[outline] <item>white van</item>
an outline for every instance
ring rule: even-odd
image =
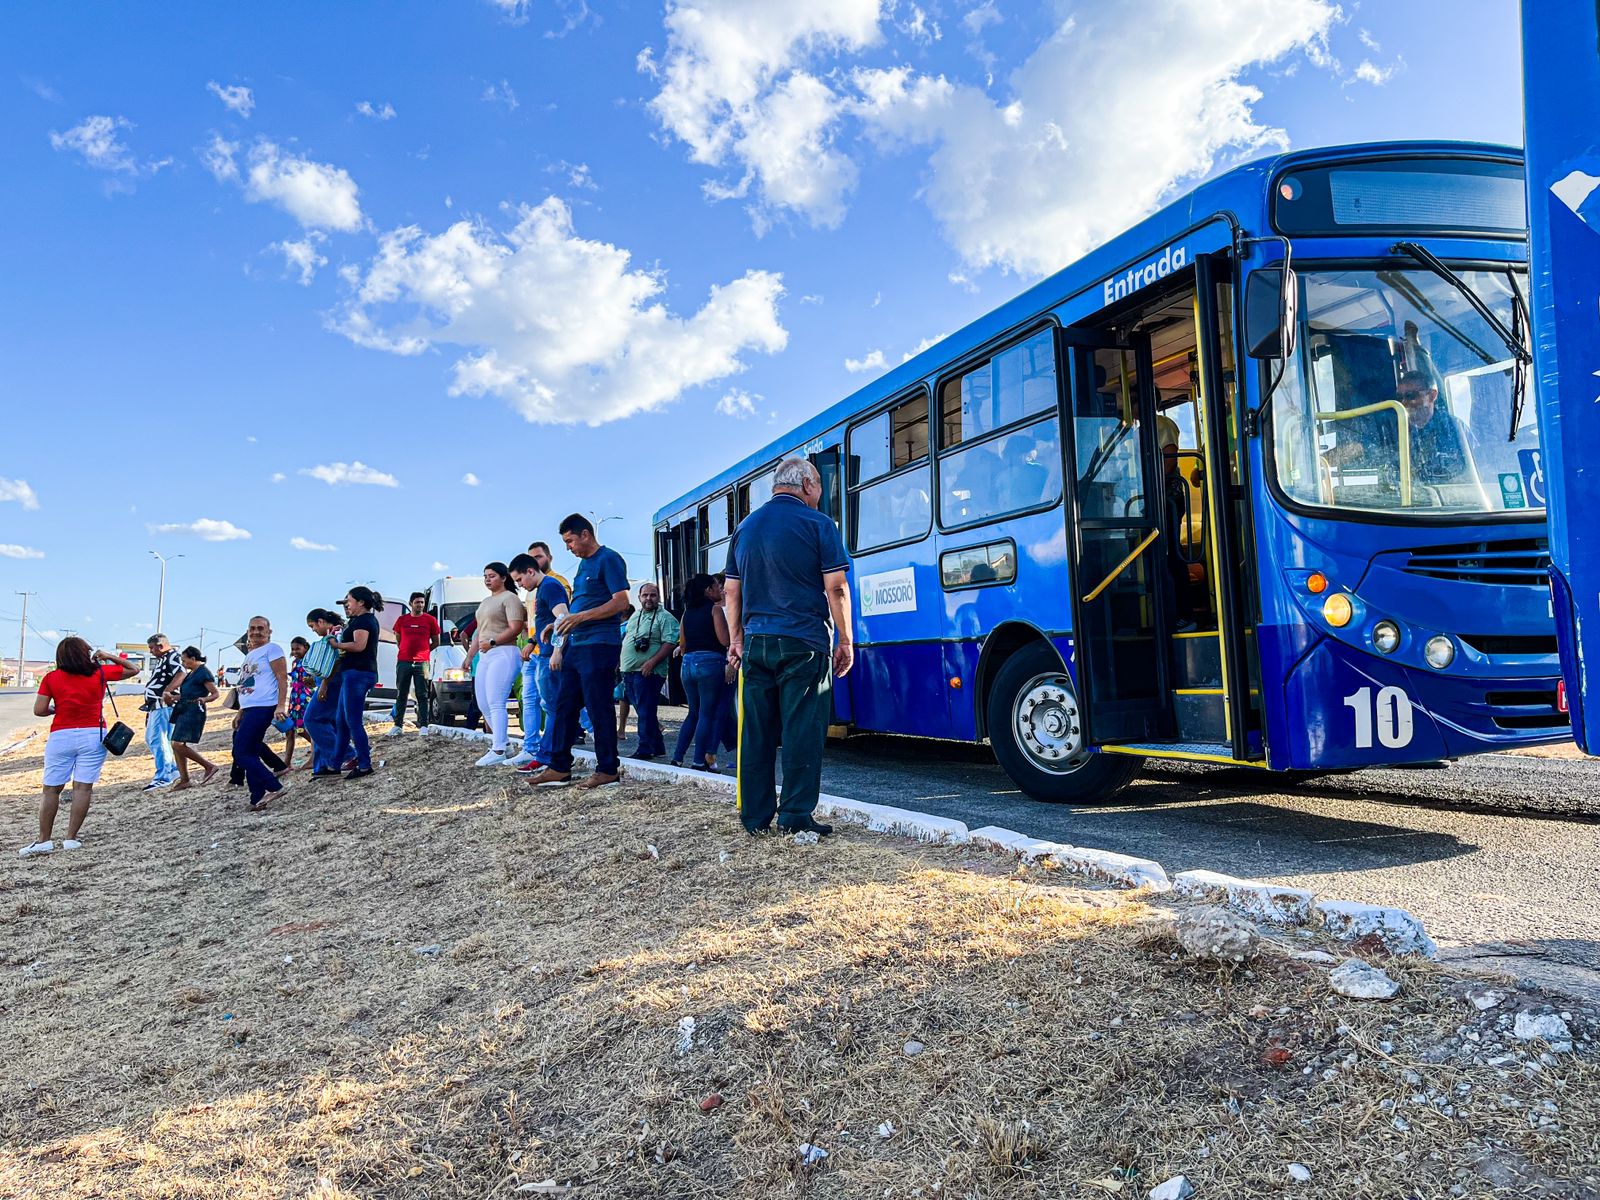
[[[441,628],[441,641],[431,658],[432,711],[435,721],[445,725],[456,725],[464,722],[473,700],[473,682],[467,666],[470,657],[452,639],[456,630],[471,622],[478,606],[489,594],[480,574],[466,577],[445,576],[434,581],[426,590],[428,595],[427,610],[436,618]]]

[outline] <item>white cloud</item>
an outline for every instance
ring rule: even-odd
[[[326,265],[329,259],[317,249],[327,241],[327,235],[318,230],[307,230],[307,236],[297,241],[286,240],[272,244],[270,248],[281,253],[284,257],[286,270],[298,273],[298,281],[303,287],[310,284],[319,268]]]
[[[1299,50],[1318,55],[1339,9],[1328,0],[1241,0],[1223,7],[1192,0],[1153,0],[1136,21],[1115,0],[1086,0],[1012,73],[1003,103],[975,87],[913,72],[909,67],[853,72],[859,96],[852,109],[884,146],[930,146],[930,175],[923,193],[947,239],[973,269],[995,266],[1033,276],[1054,271],[1138,220],[1171,196],[1177,185],[1206,175],[1225,157],[1286,143],[1284,132],[1257,122],[1253,110],[1262,93],[1238,80],[1243,71]]]
[[[753,395],[741,389],[734,388],[722,396],[716,403],[715,410],[718,414],[736,419],[744,419],[756,413],[756,403],[763,398],[758,395]]]
[[[846,358],[844,364],[846,370],[851,373],[863,373],[871,371],[882,371],[886,365],[886,358],[884,352],[880,349],[874,349],[860,359]]]
[[[220,101],[228,108],[244,118],[249,118],[255,105],[253,94],[250,88],[239,85],[221,85],[215,81],[209,81],[206,88],[217,96]]]
[[[339,547],[329,544],[318,543],[299,536],[295,536],[290,539],[290,546],[298,551],[331,552],[336,552]]]
[[[1363,46],[1374,53],[1381,53],[1382,49],[1381,45],[1365,27],[1358,30],[1358,39]]]
[[[806,4],[751,4],[741,0],[677,0],[666,15],[667,49],[660,65],[648,49],[638,57],[639,70],[663,81],[649,107],[666,130],[688,146],[692,160],[712,167],[735,165],[741,174],[734,182],[710,182],[706,194],[718,199],[747,196],[756,187],[758,229],[764,224],[763,209],[792,209],[820,227],[837,226],[857,176],[854,162],[832,146],[832,130],[842,102],[827,82],[802,68],[813,56],[828,51],[855,53],[878,41],[883,0],[814,0]]]
[[[1355,69],[1350,80],[1346,80],[1346,85],[1356,82],[1366,83],[1376,87],[1385,85],[1403,64],[1403,60],[1397,60],[1395,64],[1384,67],[1380,67],[1368,59],[1363,59]]]
[[[436,560],[431,565],[431,571],[442,572],[449,570],[449,565]]]
[[[249,531],[235,526],[230,521],[201,518],[189,523],[176,523],[153,525],[147,527],[151,533],[190,535],[206,541],[217,542],[248,539],[252,536]]]
[[[450,395],[495,395],[533,422],[594,425],[660,407],[692,387],[712,383],[744,370],[744,351],[778,352],[788,343],[776,309],[783,290],[781,276],[757,269],[711,289],[706,303],[691,316],[678,316],[659,300],[667,285],[659,272],[631,268],[629,251],[576,235],[569,206],[553,195],[537,206],[520,206],[513,227],[502,234],[480,222],[460,221],[435,236],[411,225],[386,234],[365,273],[350,271],[351,295],[332,326],[358,344],[408,356],[445,345],[466,351],[454,363]]]
[[[300,469],[299,473],[322,481],[330,485],[374,485],[394,488],[399,486],[398,481],[393,475],[379,471],[360,462],[350,463],[338,462]]]
[[[45,81],[32,77],[23,77],[23,82],[26,87],[42,100],[57,104],[63,103],[63,98],[60,92]]]
[[[913,2],[909,7],[909,14],[905,19],[896,21],[896,27],[913,41],[926,45],[942,39],[942,31],[936,21],[931,21],[926,11]]]
[[[43,552],[27,546],[9,543],[0,543],[0,556],[16,559],[41,559],[45,557]]]
[[[36,493],[26,481],[0,477],[0,502],[18,501],[25,510],[36,510],[40,507]]]
[[[286,481],[286,475],[282,472],[274,472],[271,477],[271,482],[275,483],[280,483]]]
[[[306,229],[358,230],[364,224],[358,197],[359,189],[346,170],[287,152],[268,139],[258,139],[249,151],[243,176],[236,156],[240,146],[214,135],[209,146],[201,152],[202,162],[219,182],[241,182],[248,202],[272,202],[295,218]]]
[[[501,104],[507,108],[508,112],[516,110],[520,105],[514,90],[507,80],[503,79],[497,84],[489,84],[481,94],[480,99],[486,102]]]
[[[903,353],[901,361],[906,362],[927,350],[949,335],[941,334],[922,339],[913,350]]]
[[[133,129],[133,124],[121,116],[92,115],[63,133],[52,131],[49,136],[52,147],[58,151],[78,154],[87,166],[115,174],[133,176],[152,174],[171,163],[171,159],[139,161],[130,149],[119,139],[118,130]]]
[[[481,481],[475,473],[469,471],[462,476],[461,483],[470,487],[476,487],[480,485]]]
[[[564,160],[546,168],[547,172],[564,174],[570,187],[586,190],[598,190],[598,185],[594,182],[588,165],[584,163],[573,164]]]
[[[387,121],[393,119],[397,114],[391,102],[386,102],[375,106],[370,101],[362,100],[356,105],[356,110],[359,114],[378,121]]]
[[[527,20],[533,4],[533,0],[488,0],[491,5],[501,11],[508,21],[519,24],[523,23]]]
[[[967,11],[962,18],[962,23],[972,35],[978,36],[987,25],[1002,23],[1003,18],[994,0],[984,0],[984,2]]]

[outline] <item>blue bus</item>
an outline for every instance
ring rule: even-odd
[[[1304,771],[1432,761],[1567,738],[1551,600],[1536,389],[1529,366],[1526,198],[1519,150],[1469,143],[1389,143],[1321,149],[1259,159],[1220,176],[661,508],[655,517],[657,578],[671,597],[696,570],[719,571],[735,524],[768,496],[779,460],[806,454],[824,478],[823,509],[839,524],[852,558],[858,665],[834,693],[835,720],[847,729],[987,743],[1018,787],[1037,800],[1091,802],[1113,796],[1149,757]]]
[[[1600,117],[1600,15],[1593,0],[1525,0],[1522,10],[1528,195],[1534,270],[1532,274],[1534,353],[1541,403],[1537,416],[1549,453],[1544,472],[1547,481],[1555,622],[1566,683],[1571,686],[1572,729],[1577,743],[1590,754],[1600,753],[1600,564],[1600,475],[1593,466],[1600,436],[1600,318]]]

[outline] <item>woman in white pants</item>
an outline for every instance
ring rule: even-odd
[[[479,767],[495,766],[509,761],[507,704],[521,668],[521,658],[515,644],[527,624],[526,608],[511,585],[508,566],[499,561],[486,564],[482,574],[490,594],[479,606],[476,613],[475,645],[479,653],[474,679],[476,701],[487,722],[493,738],[492,749],[476,762]]]

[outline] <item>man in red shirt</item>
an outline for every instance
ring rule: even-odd
[[[397,640],[396,701],[392,714],[393,726],[387,736],[396,736],[402,733],[408,693],[415,682],[418,727],[429,725],[429,667],[432,651],[439,645],[440,627],[435,617],[424,611],[428,598],[424,592],[413,592],[409,599],[410,611],[397,619],[393,628]]]

